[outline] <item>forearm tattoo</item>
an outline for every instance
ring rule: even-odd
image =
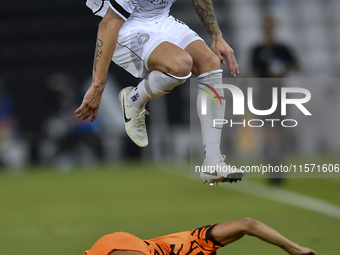
[[[102,80],[99,85],[104,86],[105,86],[106,82],[106,79],[105,81],[103,80]]]
[[[98,38],[97,39],[97,40],[95,52],[93,67],[94,71],[97,71],[97,63],[99,62],[99,58],[100,58],[103,52],[102,51],[103,41]]]
[[[221,34],[221,32],[218,25],[214,11],[214,6],[213,8],[212,0],[192,0],[192,2],[197,13],[199,17],[200,18],[209,34],[210,35],[216,35],[214,36]]]
[[[107,80],[102,80],[99,84],[101,87],[104,86],[105,86]],[[96,84],[96,79],[93,78],[92,81],[93,84]]]

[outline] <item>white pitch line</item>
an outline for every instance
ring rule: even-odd
[[[250,181],[243,181],[236,185],[218,185],[221,187],[254,196],[268,199],[273,201],[280,202],[286,204],[291,205],[330,216],[340,219],[340,206],[335,205],[327,202],[294,192],[285,190],[281,188],[268,186],[268,185],[257,183]]]
[[[340,219],[340,206],[318,199],[314,198],[294,192],[282,189],[282,188],[270,186],[266,184],[257,183],[249,180],[244,180],[236,184],[222,183],[217,186],[223,188],[228,189],[249,195],[274,201],[290,205],[312,211],[317,212],[322,214]],[[187,174],[183,171],[179,172],[165,170],[165,172],[182,176],[188,178]]]

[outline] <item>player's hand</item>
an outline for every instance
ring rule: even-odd
[[[215,40],[212,41],[211,48],[216,55],[220,58],[220,62],[224,65],[225,65],[227,60],[230,73],[235,77],[239,72],[239,67],[236,60],[233,49],[230,47],[222,37],[222,35],[218,35]]]
[[[301,252],[298,254],[303,255],[316,255],[318,254],[314,251],[308,248],[306,248],[302,247]]]
[[[301,247],[296,251],[288,252],[292,255],[316,255],[318,254],[314,251],[308,248],[302,247]]]
[[[91,123],[96,119],[101,101],[103,90],[102,88],[98,87],[99,86],[92,85],[87,91],[85,95],[81,105],[80,106],[75,112],[77,118],[81,118],[83,121],[90,117],[91,117],[90,121]]]

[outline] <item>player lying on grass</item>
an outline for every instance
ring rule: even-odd
[[[277,246],[281,248],[291,255],[316,255],[316,252],[308,248],[302,247],[286,238],[273,229],[258,221],[246,218],[203,227],[189,231],[172,234],[148,240],[142,240],[131,234],[123,232],[118,232],[104,236],[97,241],[89,251],[85,251],[85,255],[176,255],[201,255],[216,254],[217,249],[236,241],[245,235],[254,236],[264,241]]]

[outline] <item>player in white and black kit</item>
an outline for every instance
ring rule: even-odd
[[[182,22],[178,21],[169,15],[170,8],[175,0],[88,0],[86,4],[95,14],[103,17],[98,28],[97,41],[93,67],[93,79],[80,107],[75,112],[77,117],[84,120],[90,117],[92,123],[96,118],[104,89],[111,60],[129,72],[134,76],[144,78],[136,87],[126,87],[119,93],[119,99],[123,112],[126,130],[128,135],[139,147],[147,147],[148,141],[145,124],[145,117],[148,113],[145,108],[146,101],[169,93],[173,88],[181,84],[193,74],[197,76],[198,82],[212,86],[222,83],[222,69],[220,69],[220,63],[226,64],[224,56],[228,64],[230,73],[234,76],[239,73],[238,66],[233,51],[223,38],[215,17],[213,6],[211,0],[192,0],[195,10],[204,24],[212,40],[211,50],[198,35]],[[204,166],[214,166],[219,165],[224,169],[228,169],[220,150],[221,126],[213,127],[213,119],[224,119],[225,106],[215,106],[213,100],[208,100],[207,115],[200,116],[203,142],[205,153]],[[213,183],[221,181],[233,182],[242,179],[243,172],[213,172],[201,173],[201,179],[205,182]],[[203,91],[198,90],[197,105],[200,113],[201,99]],[[220,97],[224,102],[223,89],[216,89]]]

